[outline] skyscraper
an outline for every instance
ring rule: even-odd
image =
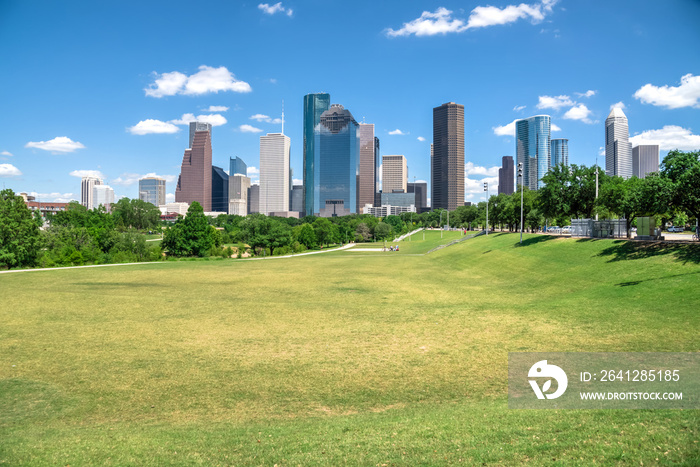
[[[440,208],[454,211],[457,207],[464,205],[464,168],[465,164],[464,119],[464,106],[451,101],[433,109],[433,145],[431,161],[431,184],[432,192],[431,201],[433,209]]]
[[[189,123],[189,148],[191,148],[194,140],[195,133],[198,131],[209,131],[211,139],[212,125],[208,123],[194,121]]]
[[[229,185],[229,177],[221,167],[212,166],[212,193],[211,197],[212,209],[211,207],[212,212],[228,213],[229,197],[228,191]]]
[[[523,173],[524,181],[517,180],[518,185],[522,183],[531,190],[536,190],[545,184],[540,180],[548,171],[550,167],[551,135],[551,118],[547,115],[539,115],[516,121],[516,163],[523,163]]]
[[[639,145],[634,147],[632,152],[633,176],[640,178],[645,178],[647,173],[659,172],[659,145]]]
[[[270,133],[260,137],[260,212],[268,215],[272,212],[284,212],[289,211],[290,159],[290,138],[282,133]]]
[[[229,176],[229,202],[228,213],[234,215],[247,216],[248,212],[248,194],[251,183],[251,179],[248,177],[239,173],[237,173]]]
[[[324,216],[345,215],[358,212],[357,201],[357,177],[359,173],[360,145],[360,139],[359,126],[350,112],[341,105],[333,104],[330,109],[322,113],[319,124],[314,132],[315,153],[319,156],[314,162],[314,184],[313,211],[307,211],[307,215],[312,213]]]
[[[380,177],[381,173],[381,163],[380,146],[380,142],[379,138],[375,136],[374,139],[374,147],[375,169],[375,182],[374,186],[375,200],[377,195],[381,189],[381,181]]]
[[[423,212],[427,207],[427,182],[418,182],[414,183],[407,183],[407,193],[415,193],[415,200],[414,204],[417,212]]]
[[[375,167],[376,163],[375,156],[375,147],[374,124],[359,123],[360,133],[360,163],[358,187],[358,207],[360,208],[367,204],[373,204],[375,191],[376,180]]]
[[[157,206],[162,206],[166,204],[166,180],[158,177],[146,177],[139,180],[139,199]]]
[[[81,181],[81,204],[90,210],[97,206],[93,203],[93,190],[94,186],[103,184],[102,179],[95,177],[83,177]]]
[[[512,156],[503,156],[502,159],[502,166],[499,170],[499,175],[498,194],[502,194],[501,193],[509,195],[514,193],[514,162]]]
[[[605,146],[606,168],[606,174],[610,176],[619,176],[627,179],[631,177],[633,172],[632,155],[632,149],[629,140],[629,133],[628,120],[621,108],[616,107],[612,109],[605,122]]]
[[[230,158],[230,165],[229,176],[234,176],[232,175],[238,174],[247,175],[247,166],[243,160],[238,157]]]
[[[551,139],[550,155],[551,159],[551,167],[561,164],[568,166],[569,164],[568,143],[568,139],[561,139]]]
[[[248,190],[248,214],[259,213],[260,211],[259,205],[260,205],[260,184],[256,184],[250,186]]]
[[[212,212],[211,202],[212,188],[212,164],[211,131],[196,131],[193,138],[192,147],[185,150],[182,163],[181,172],[179,177],[175,194],[175,202],[185,202],[190,204],[195,201],[199,203],[205,212]]]
[[[303,204],[303,185],[293,185],[292,193],[291,198],[291,211],[296,212],[303,212],[304,207]]]
[[[93,186],[93,207],[97,208],[102,205],[109,213],[111,210],[111,206],[114,202],[114,191],[109,185],[100,185]]]
[[[314,190],[316,185],[315,178],[315,163],[319,159],[318,148],[316,147],[315,130],[320,122],[321,114],[330,108],[330,95],[326,93],[317,93],[304,96],[303,149],[303,175],[304,197],[304,209],[307,215],[311,215],[315,213],[314,206],[317,205],[315,198]]]
[[[403,155],[383,155],[382,160],[383,193],[407,192],[407,187],[408,169],[406,159]]]

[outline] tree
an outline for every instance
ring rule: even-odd
[[[369,227],[364,223],[359,223],[355,231],[356,237],[359,241],[363,241],[365,242],[370,240],[372,236]]]
[[[157,228],[160,217],[160,210],[154,205],[139,199],[120,198],[112,207],[112,214],[115,220],[115,225],[121,228],[133,228],[139,230],[148,230]]]
[[[8,268],[32,266],[36,263],[40,248],[40,235],[38,223],[34,220],[31,212],[27,207],[22,197],[15,195],[12,190],[8,189],[0,191],[0,265]]]
[[[313,248],[316,244],[316,234],[311,224],[305,223],[294,228],[294,235],[297,241],[308,249]]]
[[[215,231],[214,227],[210,226],[201,206],[198,202],[193,202],[188,210],[187,214],[184,219],[178,221],[171,227],[165,230],[163,241],[163,246],[171,256],[206,256],[215,244]]]
[[[319,217],[314,220],[313,226],[316,236],[317,243],[321,245],[328,245],[335,240],[335,233],[337,233],[337,226],[334,231],[333,225],[328,218]]]
[[[700,151],[688,152],[683,152],[676,150],[671,150],[661,163],[661,175],[669,180],[672,184],[672,204],[675,208],[685,212],[696,218],[696,229],[700,220]]]
[[[567,166],[560,164],[551,168],[541,180],[546,184],[538,190],[538,207],[546,218],[553,219],[564,217],[580,217],[591,218],[594,214],[596,186],[596,166],[590,167],[574,165]],[[602,170],[598,175],[600,187],[610,179]]]
[[[379,240],[384,240],[390,237],[392,233],[392,229],[390,225],[384,222],[379,222],[376,226],[374,232],[374,236]]]
[[[384,222],[390,225],[395,235],[400,235],[403,231],[404,225],[399,216],[393,215],[388,215],[384,220]]]

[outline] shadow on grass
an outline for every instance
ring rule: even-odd
[[[644,282],[646,282],[667,279],[685,276],[692,274],[700,274],[700,271],[695,271],[689,273],[672,275],[660,277],[648,279],[634,281],[622,282],[614,285],[621,287],[633,286],[638,285]]]
[[[661,242],[650,242],[619,240],[615,240],[611,246],[602,250],[596,256],[606,257],[610,257],[609,262],[624,261],[629,260],[642,259],[656,256],[669,255],[673,257],[680,262],[700,264],[700,245],[694,244],[673,243]],[[595,241],[599,241],[596,239],[579,239],[578,242]]]
[[[551,240],[554,240],[556,237],[548,235],[536,235],[538,236],[531,237],[523,240],[522,243],[519,242],[514,245],[517,247],[523,247],[531,245],[537,244]]]

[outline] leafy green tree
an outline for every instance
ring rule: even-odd
[[[374,236],[379,240],[385,240],[391,237],[392,233],[392,227],[388,224],[384,222],[379,222],[376,226],[374,232]]]
[[[131,228],[139,230],[151,230],[156,228],[160,220],[161,213],[158,207],[152,204],[139,199],[120,198],[116,203],[112,205],[112,214],[114,217],[116,226],[121,229]]]
[[[683,211],[696,219],[696,228],[700,219],[700,151],[688,152],[684,152],[677,150],[671,150],[663,160],[661,166],[661,175],[669,180],[672,184],[672,205],[678,210]]]
[[[390,225],[395,235],[399,235],[403,233],[404,225],[400,218],[395,215],[388,215],[384,220],[384,222]]]
[[[355,231],[355,236],[359,241],[368,242],[372,237],[370,229],[365,223],[359,223]]]
[[[14,194],[13,190],[5,189],[0,192],[0,265],[8,268],[32,266],[36,263],[40,248],[40,239],[39,226],[24,202],[23,198]]]
[[[337,232],[337,226],[334,231],[334,226],[328,218],[319,217],[314,220],[313,225],[312,223],[316,236],[316,240],[319,245],[329,245],[335,241],[335,235]]]
[[[311,224],[306,223],[295,227],[294,230],[294,236],[297,241],[308,249],[315,247],[316,243],[316,234]]]
[[[163,246],[168,252],[168,254],[175,256],[206,256],[215,245],[216,230],[210,226],[201,206],[198,202],[193,202],[189,208],[187,214],[184,219],[178,221],[171,227],[165,230],[163,241]]]
[[[578,217],[592,218],[596,204],[595,200],[596,186],[596,166],[590,167],[573,164],[569,166],[560,164],[551,168],[541,180],[546,184],[538,190],[538,208],[546,218],[551,219]],[[610,178],[601,170],[598,175],[599,186],[604,185]]]

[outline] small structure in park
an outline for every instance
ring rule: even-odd
[[[660,229],[656,228],[656,217],[637,217],[637,234],[636,238],[639,240],[664,240],[664,237],[660,235]]]

